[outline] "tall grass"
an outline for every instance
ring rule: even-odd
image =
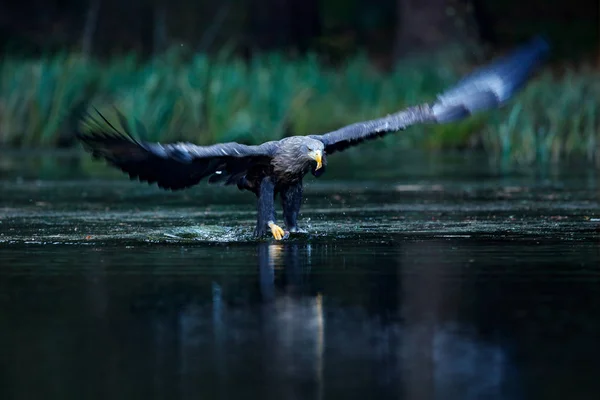
[[[142,121],[148,130],[142,134],[145,140],[164,141],[187,140],[202,144],[224,141],[254,143],[276,139],[291,134],[319,133],[361,120],[378,117],[412,104],[432,99],[438,91],[453,83],[467,68],[464,51],[452,48],[442,53],[405,60],[389,73],[378,72],[365,56],[358,56],[335,68],[324,65],[314,56],[290,60],[278,54],[262,55],[246,63],[237,59],[199,55],[185,58],[175,52],[142,63],[133,56],[102,62],[65,54],[33,60],[6,57],[0,63],[0,145],[13,147],[54,146],[70,132],[69,118],[77,108],[87,103],[108,111],[114,105],[130,118]],[[397,151],[399,147],[423,147],[440,150],[480,145],[492,154],[520,162],[551,161],[571,157],[600,161],[599,137],[600,73],[585,71],[554,78],[546,74],[536,80],[506,108],[477,116],[461,123],[438,126],[417,126],[379,142],[379,146]]]
[[[511,107],[501,113],[496,113],[487,123],[483,134],[485,146],[491,153],[512,161],[528,164],[535,162],[553,162],[566,159],[582,158],[600,165],[600,75],[597,71],[586,70],[577,72],[569,71],[559,79],[554,79],[547,73],[528,87],[516,100]]]

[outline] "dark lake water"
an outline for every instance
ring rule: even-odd
[[[63,154],[0,153],[0,399],[151,399],[327,399],[591,399],[600,394],[600,181],[593,167],[550,168],[539,170],[493,167],[481,156],[409,154],[390,158],[351,154],[332,157],[326,177],[308,179],[301,223],[308,232],[281,242],[253,239],[254,199],[246,193],[202,184],[188,191],[172,193],[128,180],[122,175],[88,160]]]

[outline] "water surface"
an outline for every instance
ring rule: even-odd
[[[0,162],[0,393],[2,399],[49,398],[140,398],[223,399],[227,398],[286,399],[330,398],[475,399],[594,398],[599,390],[600,284],[600,193],[596,172],[584,167],[532,170],[496,168],[480,156],[449,155],[424,157],[417,154],[389,159],[362,154],[332,158],[326,177],[308,180],[301,219],[306,232],[281,243],[252,237],[255,215],[254,198],[235,189],[200,185],[190,190],[173,193],[128,180],[119,174],[71,154],[31,155],[4,153]]]

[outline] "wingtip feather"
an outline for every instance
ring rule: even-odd
[[[515,95],[526,83],[548,54],[550,50],[550,45],[547,39],[541,35],[537,35],[505,56],[469,74],[455,85],[438,96],[438,100],[432,105],[433,113],[438,123],[443,123],[457,121],[479,112],[499,107]]]

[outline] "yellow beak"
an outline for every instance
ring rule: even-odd
[[[315,170],[317,170],[321,168],[322,166],[322,151],[320,150],[316,150],[311,152],[310,151],[309,156],[312,158],[317,162],[317,166]]]

